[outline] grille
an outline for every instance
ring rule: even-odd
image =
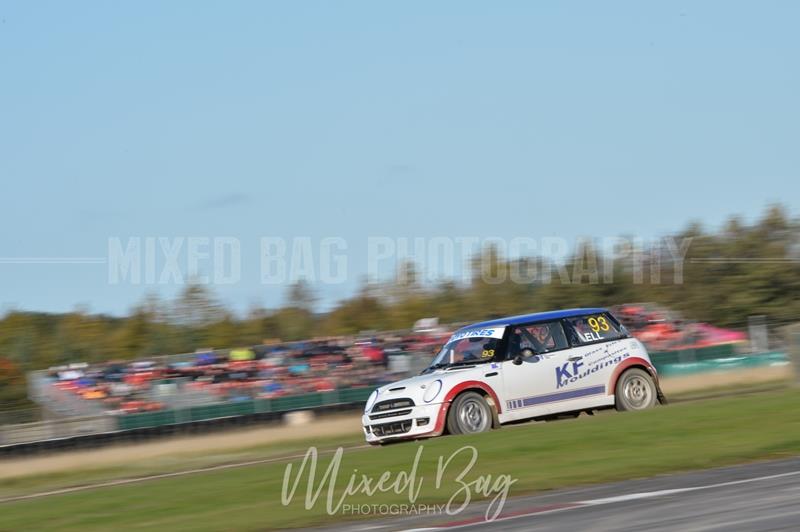
[[[372,411],[373,413],[382,412],[395,409],[412,407],[414,404],[413,400],[406,398],[400,399],[393,399],[379,402],[373,406]]]
[[[385,436],[403,434],[409,432],[412,426],[413,421],[409,419],[410,420],[399,421],[388,423],[373,425],[371,427],[373,434],[380,437]]]
[[[373,414],[369,416],[372,420],[392,417],[399,416],[409,415],[412,411],[410,408],[405,410],[395,411],[377,414]]]

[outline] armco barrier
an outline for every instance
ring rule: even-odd
[[[693,362],[731,357],[736,355],[736,350],[737,344],[723,344],[719,345],[700,348],[691,348],[674,351],[658,352],[654,351],[650,352],[650,356],[656,366],[660,364],[669,364]]]
[[[113,416],[108,414],[100,416],[67,418],[40,422],[0,426],[0,457],[37,452],[84,448],[124,441],[138,441],[162,435],[177,434],[192,434],[223,429],[227,426],[279,421],[283,413],[298,410],[314,410],[321,413],[360,409],[374,387],[359,387],[326,392],[248,401],[191,407],[153,412]]]
[[[221,418],[246,416],[258,414],[279,413],[297,410],[306,410],[339,404],[349,404],[365,402],[372,391],[373,387],[360,387],[326,392],[305,394],[267,399],[260,399],[229,403],[224,403],[191,407],[187,408],[144,413],[121,415],[117,417],[117,430],[129,430],[203,421]]]
[[[0,445],[7,446],[45,440],[65,439],[116,430],[117,424],[113,416],[103,415],[87,417],[76,417],[64,419],[42,421],[12,425],[5,425],[0,428]]]
[[[752,355],[734,356],[711,359],[706,359],[693,362],[659,363],[655,363],[657,371],[661,377],[676,377],[718,371],[742,370],[763,367],[788,365],[789,361],[785,354],[775,352]]]

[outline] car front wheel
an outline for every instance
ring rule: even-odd
[[[449,410],[447,423],[448,431],[452,434],[470,434],[482,432],[489,430],[492,426],[492,413],[490,408],[483,396],[475,392],[467,392],[458,396],[453,402]]]
[[[636,368],[632,368],[624,372],[618,381],[615,389],[616,409],[620,411],[635,411],[644,410],[655,406],[657,399],[657,390],[652,376],[644,370]]]

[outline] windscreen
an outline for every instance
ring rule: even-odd
[[[499,346],[505,330],[504,326],[499,328],[467,329],[454,333],[434,359],[431,366],[443,367],[448,365],[491,360],[499,351]]]

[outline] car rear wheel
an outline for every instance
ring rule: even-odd
[[[631,368],[622,374],[617,383],[615,391],[616,409],[620,411],[635,411],[644,410],[655,406],[657,399],[657,390],[652,376],[644,370],[637,368]]]
[[[492,412],[483,396],[475,392],[467,392],[458,396],[453,402],[449,410],[447,423],[448,431],[452,434],[470,434],[488,431],[492,426]]]

